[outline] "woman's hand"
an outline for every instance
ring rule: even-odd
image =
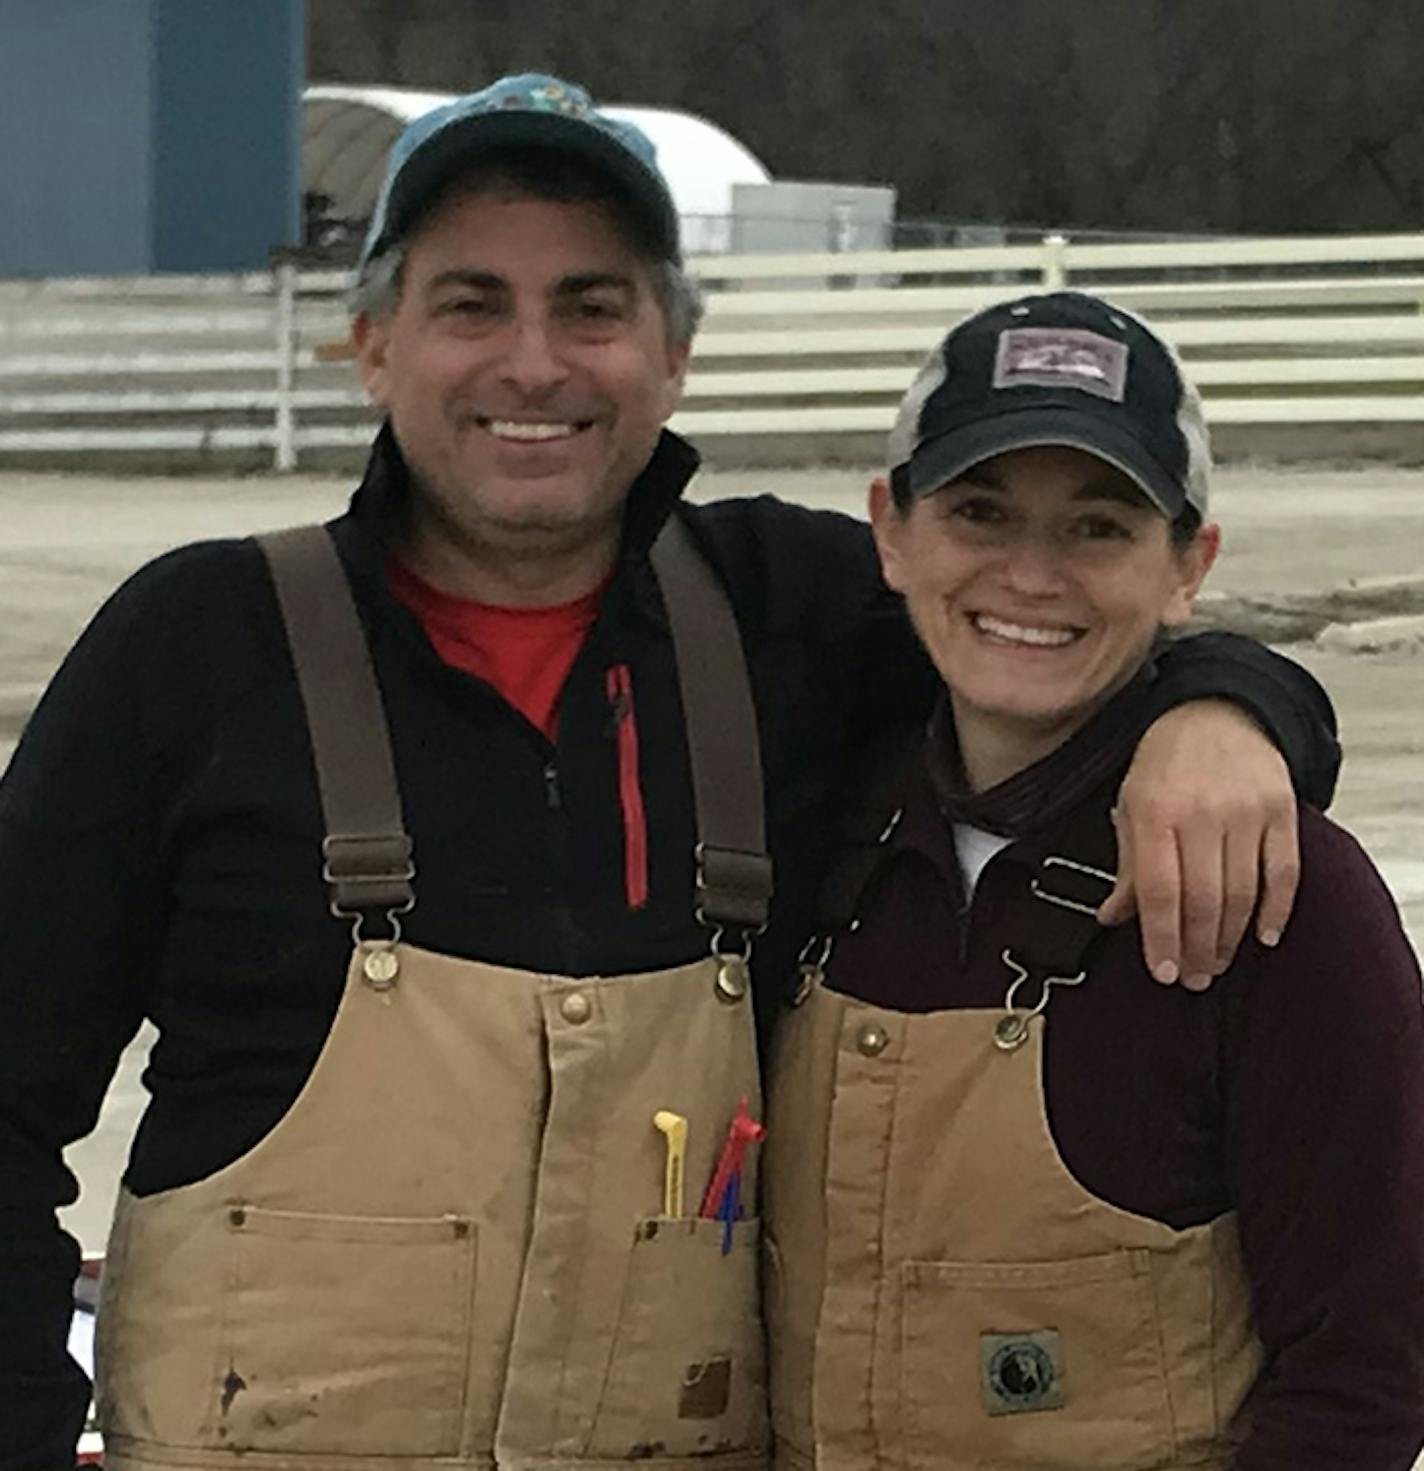
[[[1101,923],[1114,926],[1140,914],[1145,962],[1156,980],[1204,990],[1230,964],[1256,909],[1256,936],[1266,946],[1277,943],[1293,908],[1299,875],[1296,801],[1285,760],[1248,714],[1225,700],[1198,700],[1168,710],[1145,733],[1120,792],[1114,815],[1119,845],[1118,880],[1113,892],[1097,912]]]

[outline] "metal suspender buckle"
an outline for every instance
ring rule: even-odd
[[[813,934],[803,948],[798,958],[798,982],[791,1001],[792,1007],[799,1007],[808,999],[813,990],[824,983],[825,973],[834,945],[834,937],[830,935],[817,935]]]
[[[385,991],[395,984],[401,964],[397,952],[402,933],[399,916],[412,911],[415,901],[413,882],[415,875],[411,839],[404,833],[365,835],[333,835],[324,839],[322,877],[329,887],[331,912],[338,918],[351,918],[353,946],[362,955],[362,972],[373,990]],[[390,932],[383,936],[367,936],[365,926],[376,914],[384,914]]]
[[[695,850],[696,868],[696,919],[713,930],[710,948],[718,963],[716,986],[717,998],[731,1005],[741,1001],[750,991],[750,961],[753,938],[766,930],[772,886],[772,863],[767,855],[710,846],[699,842]],[[741,950],[728,949],[725,942],[729,934],[740,935]]]
[[[1032,978],[1030,970],[1015,959],[1010,949],[1005,948],[1001,956],[1002,962],[1015,977],[1009,987],[1003,1004],[1004,1012],[994,1026],[994,1043],[1002,1051],[1014,1051],[1029,1038],[1031,1021],[1045,1012],[1049,1004],[1052,988],[1057,985],[1068,986],[1082,985],[1086,978],[1086,971],[1080,971],[1076,976],[1044,976],[1041,981],[1041,993],[1037,1004],[1030,1009],[1015,1005],[1019,989]]]
[[[771,859],[766,854],[713,846],[699,842],[694,851],[696,870],[695,888],[696,900],[695,914],[699,923],[713,927],[734,927],[749,935],[759,935],[766,930],[773,884]]]
[[[1056,892],[1041,882],[1040,875],[1035,875],[1029,885],[1031,894],[1044,902],[1085,915],[1095,916],[1098,907],[1108,896],[1117,881],[1117,874],[1079,863],[1061,856],[1049,855],[1042,860],[1041,871],[1042,878],[1048,879],[1050,870],[1062,871],[1057,875],[1063,882],[1064,892]],[[1106,885],[1107,892],[1094,902],[1093,884]]]

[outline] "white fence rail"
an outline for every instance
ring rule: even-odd
[[[847,434],[882,434],[919,359],[953,322],[981,306],[1030,290],[1079,285],[1148,315],[1185,356],[1217,425],[1419,425],[1424,443],[1424,235],[1079,245],[1056,235],[1030,246],[804,255],[717,256],[692,262],[709,298],[677,427],[701,440],[793,436],[831,443]],[[346,272],[302,272],[283,264],[267,274],[0,282],[0,465],[19,456],[62,464],[76,455],[236,455],[291,470],[306,451],[358,447],[370,437],[372,419],[344,353]]]

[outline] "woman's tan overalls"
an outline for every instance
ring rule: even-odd
[[[378,690],[344,576],[326,533],[310,528],[265,540],[303,689],[328,834],[323,850],[334,911],[354,917],[357,940],[337,1016],[315,1070],[281,1124],[245,1156],[193,1186],[120,1202],[107,1260],[100,1324],[98,1395],[108,1471],[227,1467],[259,1471],[420,1471],[424,1468],[706,1466],[748,1471],[766,1466],[763,1330],[758,1310],[756,1220],[738,1222],[726,1255],[721,1222],[662,1216],[666,1143],[652,1116],[667,1109],[687,1117],[687,1209],[694,1213],[741,1097],[758,1109],[759,1078],[744,956],[724,953],[662,973],[580,978],[525,972],[423,951],[392,939],[361,939],[413,904],[417,890]],[[764,921],[770,891],[755,724],[739,640],[723,595],[674,517],[653,553],[677,647],[701,841],[697,903],[707,921],[740,938]]]
[[[1043,1095],[1042,1045],[1057,984],[1093,984],[1081,961],[1098,929],[1093,913],[1112,885],[1110,831],[1095,852],[1048,860],[1033,877],[1004,928],[1005,986],[1005,1009],[908,1014],[872,1006],[825,988],[816,963],[806,966],[800,1004],[778,1024],[764,1174],[773,1422],[777,1467],[827,1471],[1096,1471],[1225,1466],[1258,1362],[1233,1216],[1184,1232],[1113,1207],[1090,1194],[1070,1175],[1051,1137]]]

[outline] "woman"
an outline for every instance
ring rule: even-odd
[[[1356,843],[1316,813],[1301,811],[1303,880],[1294,920],[1276,949],[1250,943],[1206,996],[1152,985],[1134,932],[1101,930],[1092,914],[1113,883],[1112,796],[1132,750],[1159,630],[1183,624],[1220,541],[1206,517],[1209,460],[1199,401],[1167,347],[1139,321],[1094,298],[1061,292],[982,311],[947,336],[907,395],[892,442],[891,476],[873,485],[870,509],[883,564],[947,686],[931,731],[878,761],[848,817],[846,850],[826,890],[823,933],[808,943],[800,1003],[780,1026],[767,1143],[768,1290],[779,1464],[792,1467],[1044,1468],[1408,1468],[1424,1439],[1424,1033],[1419,972],[1386,889]]]

